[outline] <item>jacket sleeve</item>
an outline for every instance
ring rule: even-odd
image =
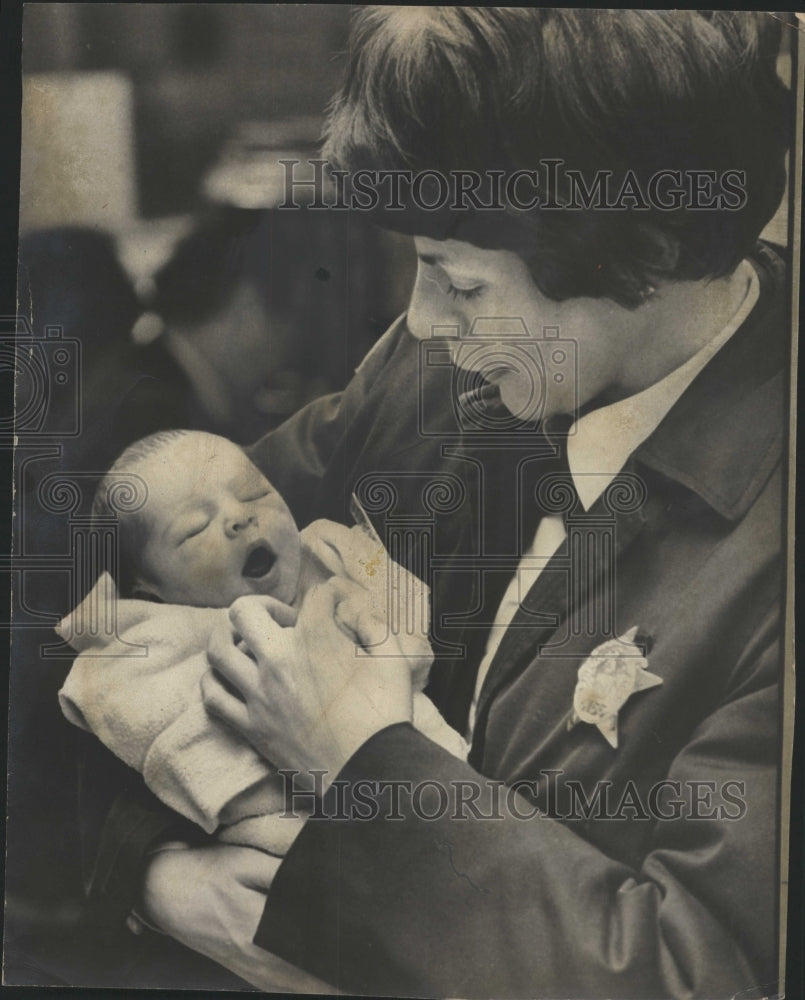
[[[698,728],[669,770],[668,781],[680,781],[689,814],[653,822],[653,840],[638,871],[611,859],[561,821],[541,815],[525,819],[534,810],[499,784],[491,788],[498,806],[483,808],[481,819],[461,805],[468,782],[485,786],[485,779],[403,723],[377,733],[354,756],[322,801],[323,819],[309,821],[278,871],[254,942],[349,992],[382,995],[487,997],[559,996],[592,997],[718,997],[775,993],[777,904],[778,646],[770,643],[755,659],[751,673]],[[376,790],[398,785],[398,818],[390,819],[389,797],[378,796],[378,815],[365,807],[368,789]]]

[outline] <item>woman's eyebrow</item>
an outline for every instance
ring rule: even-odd
[[[448,262],[446,256],[439,254],[428,254],[422,253],[418,255],[418,259],[427,265],[444,264]]]
[[[419,260],[429,266],[439,266],[444,268],[450,272],[461,276],[466,280],[477,278],[481,280],[478,266],[472,262],[454,262],[448,255],[424,253],[417,255]]]

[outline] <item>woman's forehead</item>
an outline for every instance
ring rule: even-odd
[[[453,239],[439,240],[424,236],[414,236],[418,256],[427,258],[429,262],[468,269],[477,268],[487,269],[496,265],[505,266],[514,254],[510,251],[498,249],[484,249],[468,242]]]

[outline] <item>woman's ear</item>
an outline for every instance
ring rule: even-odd
[[[645,261],[660,274],[667,274],[673,271],[679,262],[680,250],[680,242],[674,236],[649,226],[645,226],[640,228],[640,235],[644,241],[644,251]]]

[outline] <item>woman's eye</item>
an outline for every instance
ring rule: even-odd
[[[484,283],[472,284],[468,287],[463,287],[454,283],[447,272],[433,260],[426,256],[420,256],[420,262],[423,276],[436,284],[442,293],[448,295],[451,299],[466,301],[475,298],[481,294],[484,289]]]
[[[445,289],[446,293],[455,300],[459,299],[465,301],[475,298],[481,293],[483,286],[479,285],[466,289],[458,288],[450,282]]]

